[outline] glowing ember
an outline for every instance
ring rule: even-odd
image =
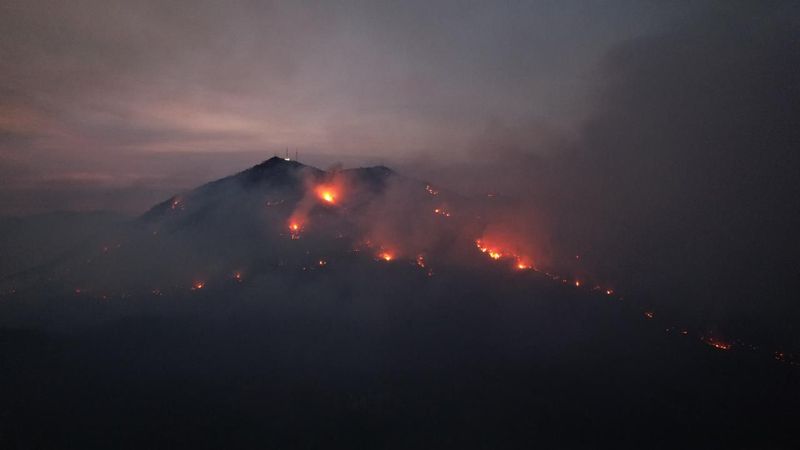
[[[425,188],[428,193],[433,196],[437,196],[439,193],[439,191],[435,189],[430,185],[426,185],[426,188]]]
[[[423,255],[418,255],[416,259],[416,263],[419,267],[424,268],[426,267],[425,261]]]
[[[242,282],[243,278],[241,272],[237,272],[239,271],[233,273],[233,279],[238,282]]]
[[[295,240],[300,238],[300,233],[302,229],[302,224],[296,220],[290,219],[288,226],[289,232],[290,230],[290,235],[292,240]]]
[[[655,317],[655,313],[652,311],[646,311],[645,313],[644,311],[644,316],[648,319],[652,319]]]
[[[387,251],[383,251],[385,252],[382,252],[377,255],[379,259],[383,260],[388,262],[393,260],[395,257],[393,253]]]
[[[705,343],[714,348],[720,350],[726,351],[732,349],[732,344],[720,340],[713,337],[710,337],[703,339]]]
[[[318,265],[321,267],[323,267],[327,265],[327,261],[323,259],[322,259],[318,261]]]
[[[605,293],[607,294],[605,295],[613,295],[614,291],[611,289],[606,289]]]
[[[575,280],[574,283],[574,284],[576,287],[580,287],[581,286],[581,282],[579,280]]]
[[[444,216],[445,217],[450,217],[451,215],[446,209],[442,208],[435,208],[434,211],[435,214]]]
[[[502,254],[501,253],[496,251],[490,250],[489,253],[489,255],[491,258],[496,260],[501,258],[502,256]]]
[[[192,284],[192,290],[200,290],[204,288],[205,286],[205,282],[201,281],[198,281]]]
[[[520,270],[527,270],[532,268],[532,266],[521,259],[518,259],[517,261],[516,268]]]

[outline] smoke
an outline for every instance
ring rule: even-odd
[[[627,289],[632,294],[664,311],[683,314],[684,321],[712,323],[749,332],[758,329],[791,340],[800,309],[794,298],[798,270],[796,229],[800,229],[800,157],[796,151],[800,142],[800,86],[795,75],[800,64],[800,46],[797,39],[798,5],[787,3],[757,5],[737,3],[721,5],[664,33],[628,41],[609,52],[597,70],[593,112],[576,130],[552,130],[532,118],[526,132],[500,124],[489,124],[467,163],[442,166],[428,160],[406,168],[427,176],[438,172],[441,184],[483,195],[494,191],[507,195],[515,213],[514,223],[524,231],[514,237],[515,242],[525,242],[524,236],[539,236],[551,250],[554,264],[566,265]]]

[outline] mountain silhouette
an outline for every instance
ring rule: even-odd
[[[516,448],[541,445],[551,448],[644,447],[670,449],[693,433],[690,447],[792,448],[798,439],[792,428],[800,398],[795,368],[748,349],[677,329],[667,319],[613,293],[564,279],[526,264],[510,245],[496,246],[485,229],[488,211],[479,199],[462,197],[382,167],[326,171],[274,157],[247,170],[169,198],[135,219],[109,227],[48,264],[5,278],[0,296],[0,350],[7,370],[0,371],[0,442],[9,447],[57,447],[67,441],[80,448],[105,448],[121,441],[130,447],[254,448],[267,441],[279,447],[357,447]]]

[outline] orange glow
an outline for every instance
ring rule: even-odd
[[[423,255],[418,255],[416,259],[416,263],[419,267],[424,268],[426,267],[425,261]]]
[[[388,251],[383,251],[377,255],[379,259],[383,260],[388,262],[393,260],[396,256],[394,254]]]
[[[328,185],[319,185],[315,191],[318,198],[324,202],[330,204],[336,204],[338,199],[338,193],[337,189],[332,186]]]
[[[242,282],[242,276],[241,272],[237,272],[239,271],[235,272],[234,271],[233,276],[234,280],[238,282]]]
[[[192,286],[192,290],[200,290],[204,288],[205,286],[205,282],[201,281],[195,281]]]
[[[723,350],[724,351],[732,349],[732,344],[720,340],[713,337],[704,338],[704,342],[710,346],[719,350]]]
[[[532,269],[533,267],[532,263],[528,260],[525,258],[521,257],[517,257],[516,266],[517,269],[521,270],[525,270]]]
[[[294,218],[290,218],[288,225],[289,232],[292,240],[300,239],[300,232],[302,231],[303,225],[298,219]]]
[[[526,256],[517,254],[503,249],[487,245],[483,239],[475,239],[476,246],[481,252],[487,254],[491,259],[498,260],[507,257],[516,258],[515,267],[520,270],[533,269],[533,264],[530,258]]]
[[[580,287],[581,286],[581,282],[579,280],[575,280],[574,283],[574,284],[576,287]]]

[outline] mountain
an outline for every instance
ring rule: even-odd
[[[512,243],[515,233],[495,227],[494,199],[466,198],[381,167],[325,171],[275,157],[247,170],[169,198],[135,219],[105,230],[49,263],[5,279],[0,300],[0,447],[4,448],[213,448],[297,447],[354,448],[612,448],[795,448],[800,442],[792,426],[800,413],[800,386],[796,367],[776,361],[771,352],[755,351],[738,342],[724,341],[704,330],[680,329],[666,317],[591,281],[550,272],[525,245]]]

